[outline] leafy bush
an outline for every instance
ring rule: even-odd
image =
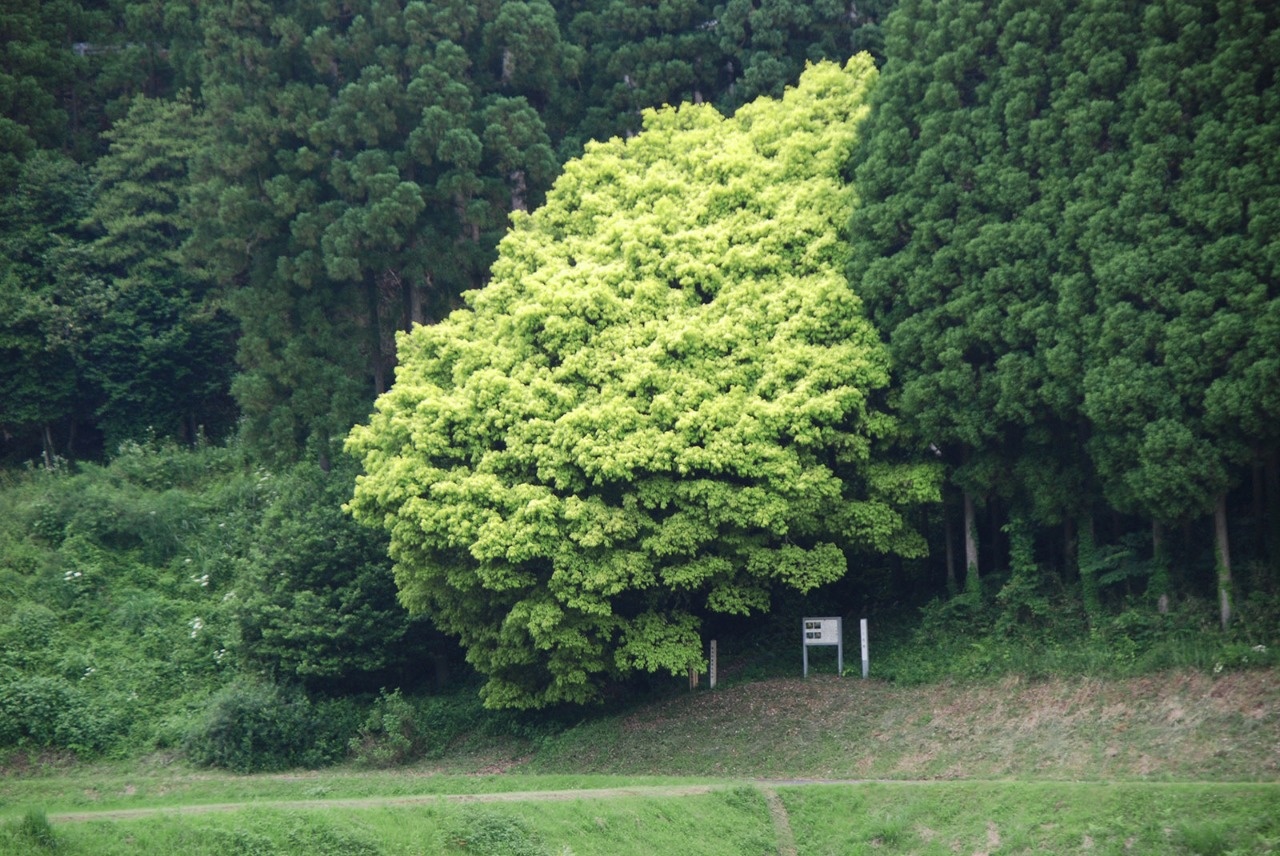
[[[378,767],[394,766],[420,757],[424,749],[425,741],[416,720],[416,715],[412,704],[404,698],[399,689],[388,694],[384,688],[375,702],[358,734],[350,740],[349,746],[354,760],[363,766]]]
[[[237,597],[228,604],[227,617],[236,632],[236,654],[251,667],[304,685],[309,690],[335,694],[368,691],[422,671],[419,664],[432,658],[432,647],[442,639],[426,622],[412,619],[398,600],[384,534],[359,525],[341,509],[355,482],[354,460],[340,457],[329,474],[307,464],[270,477],[273,488],[260,513],[237,536],[240,542],[233,563]]]
[[[205,713],[186,735],[184,750],[192,763],[226,768],[241,773],[269,771],[301,766],[315,767],[332,763],[343,755],[354,728],[353,706],[348,702],[314,703],[298,689],[280,686],[270,681],[240,678],[217,693]]]
[[[550,852],[539,840],[536,835],[521,818],[488,810],[473,810],[462,813],[448,832],[448,841],[457,852],[483,854],[487,856],[544,856]]]
[[[95,703],[86,692],[67,680],[41,675],[29,677],[9,668],[0,674],[0,746],[62,747],[87,755],[101,754],[125,737],[128,730],[127,717],[119,710]]]
[[[1227,635],[1218,630],[1214,605],[1199,598],[1174,600],[1168,613],[1159,613],[1144,592],[1098,604],[1100,610],[1087,621],[1079,589],[1065,589],[1050,595],[1038,594],[1035,625],[1009,620],[1007,610],[1012,601],[997,597],[993,606],[967,593],[944,600],[934,600],[921,609],[918,624],[896,627],[879,635],[881,655],[873,658],[874,674],[905,684],[919,684],[952,678],[977,679],[1015,673],[1030,677],[1083,674],[1118,677],[1184,667],[1217,672],[1273,665],[1277,662],[1275,628],[1280,626],[1280,599],[1255,592],[1242,604],[1234,626]]]
[[[56,650],[60,634],[58,615],[46,605],[24,600],[15,605],[7,619],[0,623],[0,664],[21,667],[48,663],[52,658],[52,651]]]

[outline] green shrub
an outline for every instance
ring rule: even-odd
[[[219,691],[204,714],[186,734],[183,748],[189,759],[196,764],[221,767],[240,773],[269,771],[301,766],[314,767],[332,763],[344,755],[355,721],[350,702],[333,701],[316,705],[300,690],[280,686],[270,681],[241,678]]]
[[[65,748],[84,755],[100,754],[115,745],[127,735],[127,722],[120,712],[98,704],[78,686],[64,679],[46,676],[28,676],[9,670],[0,675],[0,746],[28,746]]]
[[[0,663],[18,668],[35,667],[45,664],[56,658],[60,639],[60,624],[58,614],[46,605],[24,600],[15,605],[7,619],[0,623]]]
[[[470,810],[463,813],[452,825],[447,836],[452,852],[483,854],[487,856],[543,856],[549,852],[521,818],[488,810]]]
[[[404,698],[399,689],[389,693],[383,689],[356,736],[351,739],[349,746],[353,759],[362,766],[377,767],[388,767],[414,760],[422,755],[425,741],[418,725],[413,705]]]

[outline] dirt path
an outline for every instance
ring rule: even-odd
[[[590,789],[522,791],[466,794],[436,794],[412,796],[235,802],[127,809],[114,809],[49,813],[46,818],[52,823],[65,823],[126,820],[166,815],[196,815],[259,808],[284,810],[311,809],[398,807],[442,803],[454,804],[609,799],[628,797],[672,797],[702,795],[738,786],[737,781],[723,784],[644,786]]]
[[[279,810],[351,808],[362,809],[438,804],[459,804],[613,799],[629,797],[652,798],[694,796],[729,790],[747,785],[759,789],[768,804],[778,838],[780,853],[786,856],[795,852],[794,838],[786,811],[775,789],[823,785],[850,785],[885,784],[926,786],[950,783],[939,779],[789,779],[727,780],[718,783],[681,785],[627,786],[623,787],[452,794],[433,794],[353,798],[324,798],[304,800],[262,800],[155,807],[54,812],[46,814],[50,823],[73,823],[138,819],[165,815],[174,816],[232,812],[258,808]],[[1255,782],[1148,782],[1140,783],[1145,787],[1180,786],[1190,784],[1228,788],[1234,784],[1271,784]],[[990,782],[1011,780],[981,780]]]
[[[794,835],[785,806],[775,790],[771,788],[760,788],[767,802],[774,827],[776,840],[778,845],[778,856],[799,856]]]

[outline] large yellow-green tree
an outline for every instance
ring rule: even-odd
[[[847,63],[814,65],[781,100],[760,99],[727,119],[707,105],[649,111],[641,135],[594,144],[568,166],[539,211],[516,217],[487,287],[468,294],[466,308],[401,338],[396,382],[347,442],[366,467],[349,507],[360,520],[389,529],[401,601],[460,639],[472,664],[489,679],[482,694],[493,708],[589,702],[608,680],[637,672],[679,672],[702,663],[701,620],[710,613],[751,614],[766,610],[777,586],[808,591],[845,575],[851,550],[918,555],[925,544],[903,519],[906,507],[937,498],[936,472],[894,457],[895,422],[884,406],[888,356],[844,275],[850,245],[844,233],[854,193],[843,178],[876,69],[862,54]]]

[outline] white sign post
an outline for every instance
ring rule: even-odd
[[[807,677],[809,668],[808,663],[808,648],[812,646],[837,646],[837,676],[843,675],[842,618],[835,618],[806,618],[802,619],[803,629],[803,675]]]
[[[860,619],[861,652],[862,668],[862,675],[863,679],[867,679],[869,672],[869,656],[867,619]]]
[[[710,640],[709,653],[709,685],[711,689],[715,689],[717,682],[717,640]]]

